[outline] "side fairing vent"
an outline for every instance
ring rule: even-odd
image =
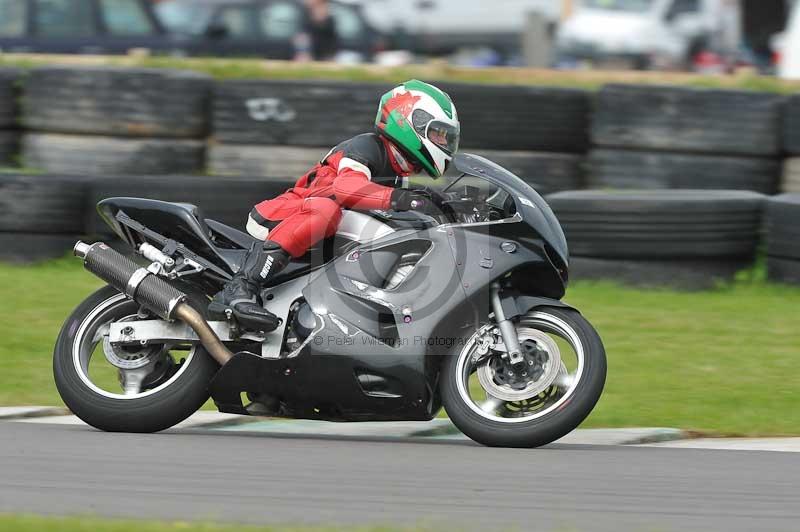
[[[431,246],[431,242],[422,240],[407,241],[400,245],[396,246],[397,259],[390,273],[387,277],[383,288],[387,290],[392,290],[397,288],[411,276],[418,263],[429,250]]]

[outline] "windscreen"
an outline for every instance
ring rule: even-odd
[[[454,158],[453,164],[457,171],[472,176],[488,181],[509,193],[514,200],[518,214],[522,214],[522,220],[536,230],[561,257],[564,264],[568,263],[568,249],[565,237],[560,224],[546,201],[529,185],[517,176],[493,162],[483,157],[465,153],[459,153]]]
[[[454,166],[458,172],[481,178],[487,177],[495,180],[508,181],[521,181],[519,177],[497,164],[483,157],[472,154],[464,153],[459,153],[454,159]]]

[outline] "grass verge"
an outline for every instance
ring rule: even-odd
[[[425,528],[407,527],[359,527],[353,528],[282,526],[253,526],[210,524],[181,522],[167,522],[120,520],[92,518],[55,518],[8,515],[0,515],[0,530],[11,532],[183,532],[187,531],[196,532],[352,532],[412,532],[430,530]]]
[[[797,366],[800,355],[800,331],[797,311],[800,307],[800,288],[743,280],[710,291],[686,292],[635,289],[608,283],[574,283],[565,300],[580,309],[597,328],[606,345],[609,363],[608,385],[599,404],[584,426],[590,427],[667,426],[728,435],[800,435],[800,411],[797,407]],[[52,380],[51,352],[62,321],[88,293],[101,285],[98,280],[83,270],[78,260],[66,259],[30,266],[0,265],[0,291],[3,301],[0,311],[0,405],[61,404]]]
[[[374,65],[345,66],[332,63],[305,63],[243,58],[184,58],[138,55],[116,56],[11,54],[0,54],[0,66],[27,68],[45,65],[97,66],[102,65],[129,67],[162,68],[192,70],[208,74],[217,79],[323,79],[362,82],[376,82],[397,83],[413,78],[435,81],[465,82],[487,84],[553,86],[595,89],[609,83],[680,85],[697,87],[737,89],[783,93],[792,93],[800,90],[800,83],[756,74],[748,71],[733,75],[702,75],[685,73],[626,71],[617,72],[518,68],[480,68],[458,67],[436,60],[425,63],[393,67]]]

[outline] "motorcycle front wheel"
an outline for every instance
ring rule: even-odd
[[[208,385],[219,366],[199,345],[185,345],[153,344],[129,346],[112,346],[108,340],[109,327],[112,322],[137,321],[139,305],[111,287],[103,287],[80,304],[65,322],[56,342],[53,363],[55,383],[63,401],[72,412],[89,425],[104,431],[148,433],[164,430],[184,420],[198,410],[209,397]]]
[[[481,328],[444,362],[440,389],[444,406],[452,422],[467,436],[481,444],[500,447],[537,447],[553,442],[575,429],[590,413],[602,394],[607,371],[605,351],[600,337],[588,321],[573,309],[547,307],[530,312],[519,319],[516,328],[524,356],[522,362],[511,366],[502,350],[494,351],[500,333],[491,323]]]

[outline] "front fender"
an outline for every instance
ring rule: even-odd
[[[552,307],[570,309],[580,312],[578,310],[562,301],[550,298],[532,296],[509,293],[505,293],[501,295],[501,302],[505,316],[510,319],[523,315],[535,309],[543,307]]]

